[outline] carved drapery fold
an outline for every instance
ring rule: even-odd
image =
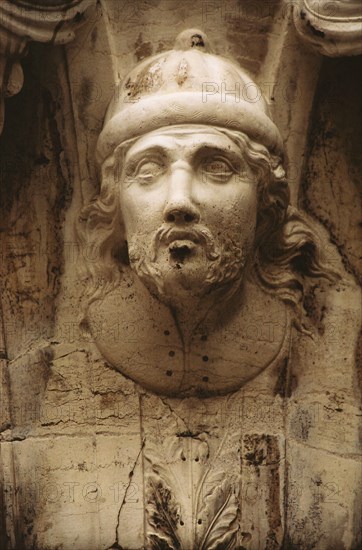
[[[294,20],[296,28],[301,37],[318,51],[324,55],[332,57],[355,55],[362,54],[362,4],[357,0],[336,0],[331,2],[327,0],[298,0],[298,5],[294,7]]]
[[[83,21],[85,12],[95,4],[95,0],[73,0],[69,2],[62,0],[38,0],[34,2],[27,0],[3,0],[0,6],[0,133],[4,122],[4,99],[16,94],[21,90],[23,82],[23,74],[19,59],[26,54],[28,43],[34,41],[55,44],[64,44],[72,40],[75,35],[75,31]]]

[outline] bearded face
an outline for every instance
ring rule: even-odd
[[[255,234],[257,201],[257,184],[238,145],[223,133],[214,128],[193,126],[180,126],[156,131],[143,136],[128,149],[123,162],[123,170],[120,183],[120,203],[131,266],[148,288],[166,302],[172,303],[176,298],[185,293],[200,297],[242,278],[243,270],[253,244]]]

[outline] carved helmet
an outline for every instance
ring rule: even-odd
[[[256,141],[266,146],[271,153],[281,156],[283,148],[280,133],[270,116],[268,106],[258,87],[242,69],[230,60],[211,53],[208,38],[202,31],[195,29],[188,29],[179,34],[175,42],[174,49],[148,58],[137,65],[118,86],[107,111],[103,128],[97,144],[97,160],[101,164],[122,142],[166,126],[186,124],[204,124],[243,132]]]

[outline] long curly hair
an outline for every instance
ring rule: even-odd
[[[257,187],[258,207],[255,243],[250,274],[257,283],[266,291],[277,296],[295,311],[295,325],[302,330],[301,320],[303,299],[311,279],[322,278],[335,282],[339,275],[324,261],[321,240],[307,216],[290,204],[290,193],[282,158],[274,155],[264,146],[252,140],[244,133],[218,128],[218,130],[238,145],[254,175]],[[117,287],[128,262],[127,244],[121,214],[117,187],[121,178],[124,155],[137,138],[121,143],[102,165],[101,185],[99,194],[81,210],[77,225],[77,234],[84,261],[82,272],[87,282],[86,300],[88,305]]]

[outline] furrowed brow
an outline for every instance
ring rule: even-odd
[[[135,152],[130,154],[129,159],[126,159],[126,162],[132,163],[140,160],[145,157],[154,155],[167,157],[170,149],[163,145],[159,145],[155,144],[150,146],[145,146]]]
[[[234,163],[240,163],[243,159],[241,151],[237,152],[232,149],[230,149],[226,146],[221,146],[204,143],[200,145],[194,153],[193,152],[192,158],[196,160],[203,159],[203,158],[207,159],[209,156],[216,155],[224,156]]]

